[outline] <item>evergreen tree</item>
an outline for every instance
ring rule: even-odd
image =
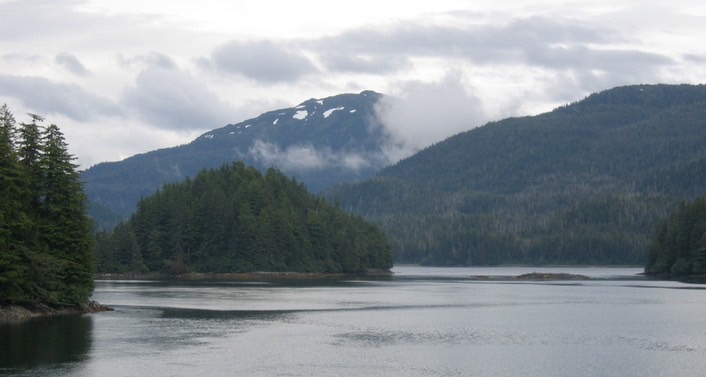
[[[18,131],[19,135],[18,144],[18,153],[19,161],[28,182],[28,186],[27,211],[33,220],[37,218],[39,210],[39,204],[44,194],[42,187],[42,174],[40,162],[41,156],[43,152],[43,142],[41,132],[39,128],[39,123],[43,122],[44,118],[35,114],[29,114],[31,121],[30,123],[21,123]]]
[[[25,195],[25,184],[13,140],[16,125],[14,116],[5,104],[0,109],[0,199],[0,251],[0,301],[4,298],[8,301],[22,301],[26,299],[29,283],[27,266],[23,262],[23,241],[26,237],[25,233],[30,224],[23,207],[23,199]]]
[[[85,198],[73,158],[68,152],[63,135],[55,124],[42,131],[39,125],[43,120],[39,115],[30,114],[30,123],[21,123],[17,130],[15,120],[6,105],[0,109],[0,193],[2,197],[0,204],[0,303],[71,305],[87,302],[93,289],[93,240],[90,223],[85,213]]]
[[[93,253],[94,241],[86,235],[91,233],[91,223],[86,214],[86,199],[76,165],[71,162],[75,159],[69,152],[63,134],[56,125],[51,124],[44,133],[45,146],[40,161],[40,166],[42,173],[42,191],[44,195],[41,202],[41,238],[44,243],[51,246],[51,252],[66,263],[62,278],[68,288],[62,296],[60,301],[73,302],[80,301],[82,297],[88,297],[93,288]]]
[[[21,210],[21,184],[20,180],[21,174],[19,170],[18,158],[15,152],[12,137],[15,126],[15,119],[5,104],[0,109],[0,195],[3,199],[0,203],[0,246],[2,250],[6,250],[10,242],[14,240],[13,230],[17,224],[13,224]]]

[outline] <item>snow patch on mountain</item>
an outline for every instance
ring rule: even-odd
[[[328,118],[333,112],[342,110],[346,109],[343,107],[339,107],[331,109],[330,109],[324,112],[323,114],[324,118]]]
[[[294,119],[302,120],[306,118],[309,115],[307,110],[298,110],[293,116]]]

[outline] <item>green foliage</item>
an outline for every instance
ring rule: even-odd
[[[240,162],[204,171],[182,183],[165,185],[161,190],[139,202],[137,211],[128,221],[117,226],[112,235],[100,234],[98,238],[98,271],[103,272],[164,272],[168,273],[205,272],[295,271],[300,272],[360,272],[370,268],[389,269],[392,265],[391,251],[384,235],[379,229],[357,217],[347,215],[340,209],[310,194],[303,186],[274,169],[269,169],[264,175],[254,168]]]
[[[63,135],[56,125],[41,128],[42,117],[30,114],[31,123],[21,123],[18,129],[13,116],[6,105],[0,111],[0,193],[2,197],[0,204],[0,303],[69,305],[87,302],[93,289],[93,240],[90,221],[85,213],[85,198],[76,168],[71,162],[73,158],[68,152]]]
[[[678,209],[658,225],[656,233],[649,248],[648,260],[645,269],[646,273],[654,275],[669,276],[676,278],[691,276],[706,276],[706,198],[700,198],[692,202],[681,204]]]
[[[375,178],[355,184],[342,185],[326,192],[324,196],[338,201],[343,208],[376,223],[387,233],[397,261],[441,265],[517,263],[530,264],[644,264],[646,251],[656,224],[681,201],[704,195],[706,181],[706,85],[641,85],[617,88],[594,94],[583,100],[537,116],[505,119],[451,137],[381,171]]]

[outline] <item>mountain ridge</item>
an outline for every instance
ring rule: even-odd
[[[638,85],[608,89],[540,115],[504,119],[455,135],[381,170],[375,177],[362,182],[338,186],[323,193],[330,199],[338,201],[342,207],[377,223],[387,232],[396,254],[396,261],[448,265],[518,263],[642,264],[650,234],[659,219],[680,201],[703,195],[706,181],[706,89],[703,85]]]
[[[314,193],[335,183],[369,177],[389,162],[384,155],[384,147],[389,138],[375,116],[375,105],[382,95],[373,91],[364,91],[357,94],[348,93],[320,99],[309,99],[294,107],[268,111],[256,117],[205,132],[187,144],[138,154],[121,161],[100,163],[84,171],[82,177],[91,207],[91,214],[100,229],[111,229],[120,218],[125,219],[133,212],[139,199],[151,194],[165,184],[177,182],[196,175],[202,169],[217,168],[226,163],[240,160],[263,171],[270,167],[277,167],[289,176],[294,176]]]

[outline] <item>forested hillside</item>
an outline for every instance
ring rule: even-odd
[[[264,175],[254,168],[239,162],[204,171],[182,183],[167,185],[156,193],[140,201],[137,212],[128,221],[117,226],[112,234],[100,233],[98,239],[98,271],[103,272],[162,272],[176,274],[191,272],[242,272],[265,271],[327,272],[341,273],[360,272],[370,269],[388,269],[392,267],[392,254],[385,235],[375,226],[348,214],[309,193],[302,184],[288,178],[275,169],[269,169]]]
[[[99,229],[109,230],[121,219],[127,219],[133,213],[140,198],[150,195],[166,183],[180,182],[187,177],[193,178],[199,171],[209,168],[217,168],[226,163],[241,161],[264,172],[268,167],[274,167],[290,176],[294,176],[314,192],[338,183],[353,181],[371,176],[389,163],[381,151],[387,140],[382,128],[375,124],[374,107],[381,95],[370,90],[357,94],[346,94],[320,99],[310,99],[295,107],[270,111],[259,116],[207,132],[188,144],[144,153],[116,162],[106,162],[91,167],[82,173],[90,203],[90,213]]]
[[[90,221],[85,212],[85,198],[73,158],[68,152],[63,134],[56,125],[42,126],[43,118],[36,115],[30,115],[30,122],[17,124],[7,105],[0,108],[0,305],[8,304],[33,305],[37,304],[60,305],[73,305],[87,303],[93,289],[94,244]]]
[[[456,135],[382,171],[375,177],[361,183],[343,185],[326,192],[327,197],[338,200],[342,207],[377,223],[387,232],[398,262],[417,262],[439,265],[519,263],[643,264],[655,225],[681,201],[703,195],[706,189],[706,86],[641,85],[610,89],[541,115],[506,119]]]

